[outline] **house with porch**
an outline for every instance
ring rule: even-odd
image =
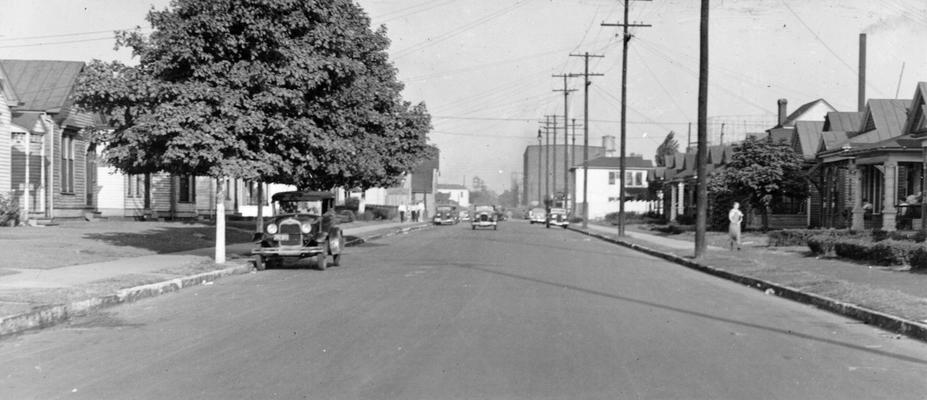
[[[588,215],[590,219],[603,219],[609,213],[619,211],[619,201],[625,201],[625,208],[626,212],[644,213],[658,209],[660,204],[649,200],[648,195],[648,175],[653,168],[652,160],[645,160],[641,155],[632,155],[625,158],[625,199],[620,198],[620,186],[622,179],[620,171],[621,157],[599,157],[588,161],[588,203],[589,211]],[[576,210],[577,215],[583,215],[582,207],[584,201],[583,174],[584,168],[581,163],[571,168],[571,187],[574,191],[572,196],[577,199]]]
[[[835,134],[836,138],[822,138],[822,150],[817,156],[824,168],[845,170],[848,177],[846,185],[835,184],[833,177],[824,184],[838,191],[842,190],[845,201],[838,204],[848,216],[849,227],[856,230],[869,229],[882,229],[887,231],[920,227],[924,220],[921,208],[923,204],[925,149],[927,145],[927,122],[925,118],[925,96],[927,92],[927,82],[919,82],[912,99],[870,99],[862,113],[857,129],[844,135]]]

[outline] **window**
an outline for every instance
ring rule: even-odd
[[[145,185],[146,183],[144,175],[129,175],[127,178],[128,181],[126,186],[127,188],[127,197],[134,198],[140,198],[144,197],[145,191]]]
[[[644,173],[643,171],[639,171],[635,173],[635,177],[634,184],[639,187],[644,186],[643,181]]]
[[[615,185],[616,183],[616,173],[614,172],[609,172],[608,179],[609,179],[608,184],[611,185]]]
[[[625,174],[625,185],[628,186],[632,185],[634,181],[634,173],[631,171],[626,171]]]
[[[62,193],[74,193],[74,137],[69,135],[62,135],[61,144],[61,189]]]
[[[262,183],[254,181],[246,181],[245,186],[247,201],[247,205],[260,205],[261,201],[258,199],[259,185],[263,185]]]
[[[191,203],[195,202],[195,176],[183,176],[179,178],[179,195],[178,202],[183,203]]]

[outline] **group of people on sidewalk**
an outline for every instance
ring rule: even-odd
[[[411,222],[421,222],[425,209],[424,203],[419,202],[411,205],[407,205],[403,203],[398,206],[398,210],[400,219],[400,222],[406,222],[407,218]]]

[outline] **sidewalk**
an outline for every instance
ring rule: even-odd
[[[213,263],[214,247],[174,253],[147,255],[102,262],[47,269],[7,268],[10,274],[0,275],[0,337],[30,329],[46,327],[64,321],[72,315],[103,307],[178,290],[188,286],[206,284],[224,276],[250,272],[253,268],[250,253],[254,243],[239,243],[226,246],[227,263],[223,265]],[[411,223],[389,222],[344,228],[346,246],[352,246],[381,237],[429,227],[430,223]]]
[[[764,290],[770,289],[772,294],[809,304],[922,340],[927,340],[927,274],[912,273],[905,268],[872,266],[839,259],[821,259],[810,255],[807,247],[768,247],[759,243],[743,245],[743,251],[733,251],[717,246],[709,246],[705,255],[699,260],[693,259],[694,245],[690,234],[673,237],[643,232],[641,227],[633,226],[626,229],[627,237],[617,238],[617,228],[590,224],[587,230],[570,226],[573,230],[641,251],[704,272]],[[710,232],[708,243],[722,244],[726,239],[724,234]]]

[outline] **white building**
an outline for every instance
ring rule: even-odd
[[[620,157],[600,157],[588,161],[588,203],[590,219],[602,219],[609,213],[619,211],[621,175],[620,170]],[[640,156],[633,156],[626,157],[625,212],[643,213],[658,209],[659,205],[657,201],[647,201],[648,183],[648,170],[654,167],[651,160],[645,160]],[[576,215],[582,216],[584,169],[581,164],[571,168],[571,187],[574,191],[573,198],[577,199],[576,208]]]
[[[448,194],[450,200],[455,202],[462,207],[469,207],[470,204],[469,199],[469,190],[465,186],[456,184],[437,184],[437,192],[443,194]]]

